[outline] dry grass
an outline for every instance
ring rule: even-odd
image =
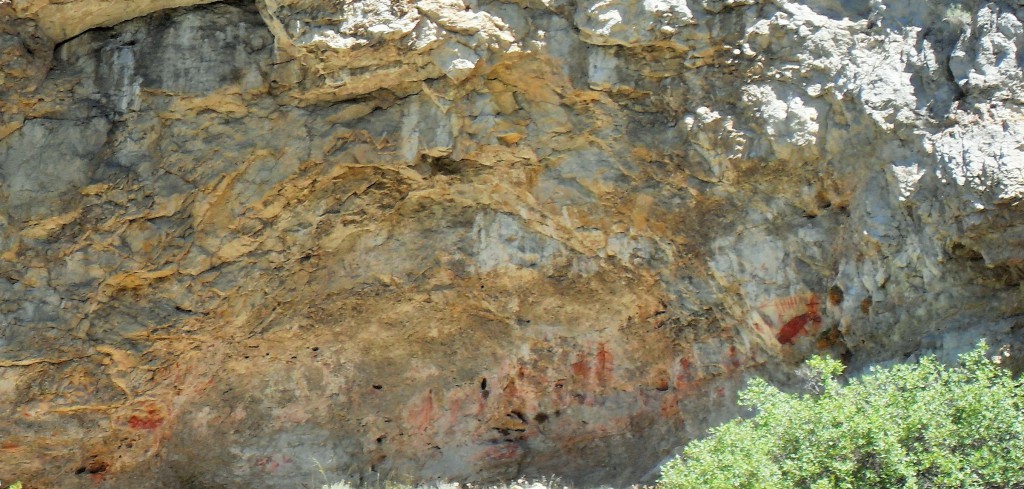
[[[438,482],[430,484],[413,485],[390,481],[382,481],[377,484],[369,484],[363,487],[355,486],[347,482],[340,482],[324,485],[320,489],[574,489],[568,485],[563,485],[559,479],[552,477],[531,481],[520,479],[510,482],[491,485],[451,482]]]
[[[346,482],[322,485],[321,489],[578,489],[570,484],[566,484],[556,477],[544,477],[536,480],[528,480],[523,478],[508,482],[496,484],[480,484],[449,482],[440,482],[429,484],[414,485],[382,480],[379,484],[370,484],[363,486],[355,486]],[[652,486],[634,486],[629,489],[657,489]]]

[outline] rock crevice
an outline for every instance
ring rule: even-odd
[[[296,487],[334,480],[482,481],[556,475],[581,485],[634,484],[681,444],[736,414],[735,393],[754,374],[799,389],[798,364],[814,352],[840,356],[853,370],[934,352],[949,360],[984,336],[994,345],[1021,347],[1024,159],[1021,140],[1023,11],[1016,2],[836,2],[828,0],[518,1],[405,0],[220,2],[76,0],[15,0],[0,4],[0,411],[0,477],[47,487]]]

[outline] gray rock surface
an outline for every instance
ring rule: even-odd
[[[949,360],[983,337],[1016,353],[1024,344],[1024,145],[1024,9],[1016,2],[773,0],[361,0],[164,1],[0,0],[0,454],[0,481],[21,479],[31,487],[318,487],[326,481],[479,481],[557,475],[582,486],[633,484],[683,442],[740,413],[734,394],[755,374],[798,390],[800,361],[817,352],[841,356],[852,370],[934,353]]]

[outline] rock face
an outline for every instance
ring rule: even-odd
[[[813,352],[841,355],[852,369],[933,352],[948,358],[985,336],[994,345],[1024,346],[1024,145],[1024,11],[1017,2],[774,0],[270,0],[208,3],[194,0],[13,0],[0,8],[0,480],[22,479],[30,488],[317,487],[325,481],[488,480],[553,474],[583,485],[637,482],[677,446],[738,413],[734,393],[754,374],[799,388],[796,366]]]

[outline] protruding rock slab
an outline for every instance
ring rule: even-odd
[[[951,358],[983,336],[1016,352],[1022,343],[1022,149],[1021,13],[1015,3],[987,2],[953,24],[936,2],[874,2],[713,0],[671,1],[238,1],[197,4],[77,0],[0,3],[0,480],[54,488],[315,487],[326,481],[477,481],[557,475],[582,486],[624,486],[640,480],[677,446],[738,413],[734,395],[748,377],[758,374],[796,390],[805,385],[795,367],[813,352],[841,356],[853,369],[931,352]]]

